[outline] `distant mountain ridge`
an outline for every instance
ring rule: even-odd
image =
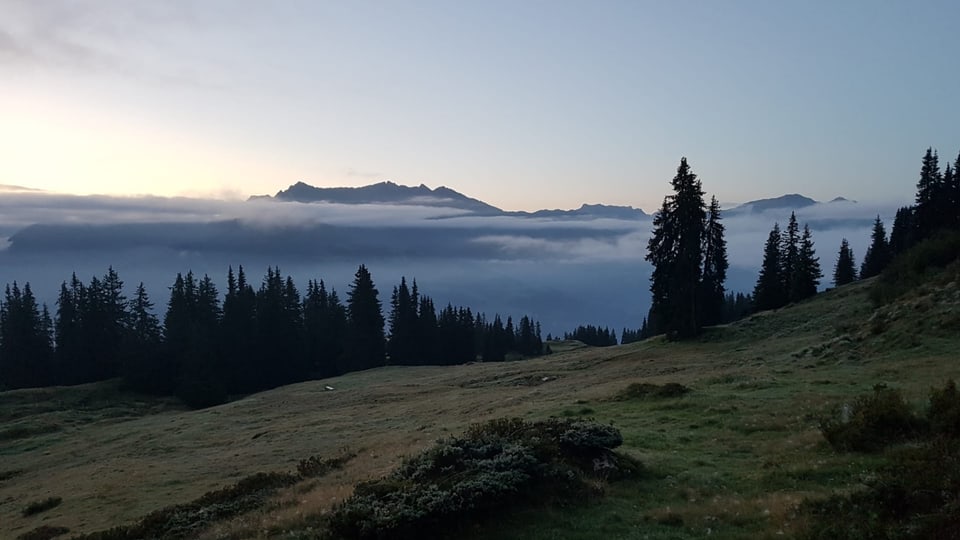
[[[628,220],[636,220],[650,217],[641,209],[627,206],[595,204],[583,204],[580,208],[571,210],[547,209],[532,212],[520,211],[506,211],[477,199],[469,197],[444,186],[432,189],[423,184],[416,187],[406,186],[387,181],[360,187],[342,187],[324,188],[312,186],[301,181],[296,183],[272,196],[253,196],[249,200],[272,200],[308,203],[325,202],[339,204],[390,204],[453,208],[468,211],[475,215],[567,219],[591,219],[602,218]]]
[[[271,196],[267,195],[250,197],[250,200],[271,200],[310,203],[324,202],[338,204],[386,204],[437,207],[458,209],[480,216],[503,216],[573,220],[585,220],[601,218],[623,220],[648,220],[651,216],[641,209],[630,206],[595,204],[582,204],[578,209],[543,209],[535,211],[506,211],[478,199],[470,197],[444,186],[432,189],[423,184],[415,187],[402,185],[387,181],[360,187],[316,187],[300,181]],[[762,213],[771,210],[796,210],[822,203],[803,195],[792,193],[773,198],[760,199],[747,202],[723,211],[727,215]],[[853,200],[837,197],[829,203],[845,202],[857,203]]]

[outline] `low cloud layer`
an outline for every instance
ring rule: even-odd
[[[161,306],[172,275],[189,269],[219,278],[229,265],[245,264],[255,274],[268,265],[279,265],[300,280],[326,278],[343,291],[356,264],[365,263],[388,280],[380,287],[383,295],[401,275],[419,278],[440,303],[459,302],[492,312],[530,311],[543,321],[547,331],[562,332],[571,322],[636,327],[647,308],[649,266],[643,261],[651,220],[586,219],[579,220],[499,216],[475,216],[456,209],[402,205],[355,205],[258,200],[245,202],[185,198],[74,196],[7,190],[0,197],[0,235],[10,240],[0,255],[4,281],[33,281],[42,298],[52,303],[58,283],[75,271],[85,279],[114,264],[130,282],[145,281]],[[807,207],[797,212],[798,221],[811,224],[827,286],[841,238],[848,238],[859,261],[868,243],[873,219],[879,214],[889,226],[896,206],[878,207],[855,203],[830,203]],[[788,210],[745,214],[732,213],[725,221],[731,270],[727,289],[746,292],[752,289],[766,238],[774,222],[786,225]]]

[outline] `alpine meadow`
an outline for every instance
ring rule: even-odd
[[[960,78],[948,51],[960,51],[960,4],[935,0],[922,6],[867,2],[514,2],[227,1],[0,0],[0,386],[0,539],[21,540],[668,540],[679,539],[960,540],[960,156],[953,103]]]

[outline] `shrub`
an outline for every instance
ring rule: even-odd
[[[955,439],[938,438],[921,446],[903,448],[894,454],[891,464],[881,470],[879,477],[871,483],[869,489],[845,496],[835,495],[826,500],[803,503],[802,510],[810,519],[802,538],[841,540],[849,539],[888,538],[923,540],[937,538],[956,538],[960,527],[960,442]]]
[[[355,454],[348,454],[334,458],[322,458],[319,456],[314,456],[301,460],[297,466],[297,472],[302,479],[320,477],[333,470],[342,468],[344,464],[355,456]]]
[[[873,394],[859,397],[852,406],[835,410],[829,418],[820,420],[820,430],[825,438],[834,449],[841,451],[875,452],[891,444],[904,441],[914,437],[921,433],[924,426],[923,422],[914,415],[898,390],[881,385],[876,385]]]
[[[960,437],[960,394],[954,381],[950,378],[942,389],[931,388],[927,416],[932,434],[954,438]]]
[[[53,508],[61,504],[63,499],[59,497],[49,497],[49,498],[37,501],[31,503],[22,510],[22,515],[25,517],[37,514]]]
[[[642,399],[660,399],[681,397],[691,391],[691,389],[679,383],[667,383],[663,385],[659,385],[648,383],[632,383],[617,395],[617,400]]]
[[[340,468],[356,454],[347,454],[336,458],[325,459],[315,456],[300,461],[297,473],[258,473],[247,477],[228,487],[208,492],[190,503],[170,506],[150,513],[133,525],[115,527],[107,530],[75,537],[71,540],[137,540],[146,538],[167,539],[195,538],[198,532],[215,522],[259,508],[278,489],[290,486],[304,479],[322,476],[331,470]]]
[[[16,540],[48,540],[67,533],[70,531],[68,527],[44,525],[22,534],[16,536]]]
[[[390,475],[382,479],[357,485],[353,495],[332,512],[329,523],[331,536],[338,538],[390,539],[421,538],[427,529],[435,536],[450,534],[507,506],[544,501],[551,496],[567,499],[588,494],[590,489],[584,479],[634,473],[640,469],[636,462],[611,452],[623,442],[620,433],[612,427],[582,420],[558,419],[529,423],[519,419],[500,419],[470,427],[461,438],[440,439],[433,447],[406,461]]]
[[[949,380],[942,389],[932,388],[930,394],[930,404],[927,414],[931,429],[918,433],[924,437],[922,444],[903,447],[892,453],[891,460],[868,485],[868,489],[844,496],[836,495],[824,501],[806,501],[801,509],[809,518],[802,538],[849,540],[871,538],[924,539],[933,538],[957,538],[960,530],[960,430],[957,423],[960,418],[960,395],[953,380]],[[903,400],[894,398],[888,389],[879,386],[874,397],[886,391],[885,400],[888,404]]]

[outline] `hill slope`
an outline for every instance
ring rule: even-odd
[[[282,491],[266,508],[211,527],[205,537],[244,538],[305,527],[305,516],[323,512],[350,494],[355,483],[385,474],[410,454],[477,421],[497,417],[589,416],[618,427],[624,435],[624,451],[640,459],[650,473],[644,478],[612,485],[604,497],[579,508],[527,512],[505,518],[479,536],[513,538],[579,538],[772,537],[797,527],[796,506],[803,498],[859,486],[863,476],[881,463],[877,457],[836,454],[821,441],[816,418],[880,382],[896,385],[919,404],[928,388],[960,373],[955,362],[960,322],[960,294],[955,282],[934,285],[874,315],[864,282],[824,293],[810,301],[711,330],[699,342],[674,344],[657,339],[614,348],[564,347],[551,357],[522,362],[444,367],[391,367],[280,388],[204,411],[182,411],[173,402],[152,402],[124,394],[109,385],[0,392],[0,537],[14,537],[42,524],[65,526],[77,534],[131,521],[152,510],[189,500],[254,472],[291,470],[305,456],[357,453],[341,470]],[[632,382],[679,382],[694,389],[687,397],[656,401],[612,399]],[[25,518],[20,512],[28,503],[49,497],[62,497],[59,507]]]

